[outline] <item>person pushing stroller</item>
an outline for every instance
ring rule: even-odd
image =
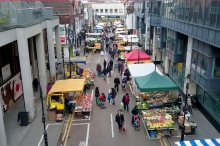
[[[125,75],[122,79],[122,85],[121,83],[122,89],[122,90],[126,90],[125,86],[126,88],[127,79]]]
[[[132,121],[131,122],[135,130],[140,130],[140,117],[138,115],[139,111],[137,106],[136,106],[132,109],[131,114],[132,112]]]

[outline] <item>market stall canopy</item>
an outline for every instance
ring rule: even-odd
[[[145,53],[137,49],[136,49],[131,52],[126,54],[125,56],[128,62],[129,61],[139,61],[137,60],[141,61],[146,60],[151,60],[151,57]]]
[[[86,57],[70,57],[70,59],[68,58],[64,58],[64,63],[67,64],[68,64],[70,60],[71,63],[81,63],[86,64]],[[56,64],[58,65],[63,63],[63,59],[62,59]]]
[[[48,94],[58,93],[61,92],[65,93],[66,92],[70,92],[83,91],[86,79],[69,79],[65,80],[57,80],[53,86],[52,87]]]
[[[131,37],[133,38],[123,38],[123,41],[131,43],[138,43],[139,42],[139,38],[135,38]]]
[[[219,146],[220,144],[220,139],[203,139],[201,140],[197,140],[183,141],[176,142],[175,144],[179,146]]]
[[[104,28],[102,26],[98,26],[98,25],[94,27],[94,30],[102,30]]]
[[[114,33],[118,34],[123,33],[127,33],[127,31],[117,31]]]
[[[86,35],[91,36],[100,36],[102,34],[100,33],[86,33]]]
[[[132,77],[140,77],[145,76],[155,71],[155,64],[153,63],[149,63],[145,64],[128,64],[128,68],[130,72]],[[156,67],[156,72],[160,75],[162,76],[164,74],[160,72],[160,70]]]
[[[162,91],[167,91],[178,90],[178,86],[167,76],[162,76],[155,71],[145,76],[141,77],[139,77],[135,78],[135,82],[137,86],[140,91],[141,92],[145,92]]]

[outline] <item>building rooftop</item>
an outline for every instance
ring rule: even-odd
[[[22,27],[35,24],[35,23],[39,23],[44,20],[49,19],[55,19],[58,18],[53,15],[53,8],[49,7],[45,7],[41,2],[33,2],[19,1],[12,2],[8,1],[2,1],[0,7],[0,30],[4,30],[9,28],[12,27]]]

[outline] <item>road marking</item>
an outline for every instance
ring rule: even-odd
[[[111,121],[111,128],[112,134],[112,138],[114,138],[114,132],[113,125],[113,121],[112,114],[110,115]]]
[[[161,139],[159,139],[160,143],[161,146],[165,146],[164,145]]]
[[[68,125],[67,124],[68,130],[65,137],[64,146],[66,146],[69,135],[71,127],[72,126]],[[71,114],[71,118],[70,121],[74,120],[73,119],[73,114]],[[70,123],[69,122],[69,124],[70,124]]]
[[[66,134],[67,132],[68,126],[67,127],[66,125],[62,139],[63,142],[65,139]],[[67,124],[69,125],[71,117],[71,115],[69,115],[67,122]]]
[[[47,130],[49,126],[56,125],[62,125],[62,123],[56,123],[52,124],[47,124],[46,129]],[[42,134],[41,138],[38,144],[38,146],[40,146],[43,139],[44,135]]]
[[[86,146],[88,146],[89,135],[90,127],[90,122],[87,127],[87,131],[86,140]]]
[[[107,81],[109,85],[109,77],[107,75]]]
[[[164,146],[167,146],[167,144],[164,137],[163,139],[162,137],[162,140],[164,144]]]
[[[93,99],[93,95],[94,89],[92,89],[91,98],[91,102]]]
[[[72,120],[74,122],[84,121],[88,121],[92,119],[89,117],[89,119],[84,119]],[[91,112],[90,111],[90,113],[91,113]]]
[[[100,58],[98,58],[98,62],[97,63],[101,62],[100,61]]]

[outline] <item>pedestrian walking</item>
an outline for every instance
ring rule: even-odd
[[[121,132],[123,123],[124,123],[124,116],[121,112],[121,110],[119,110],[115,117],[115,122],[118,124],[119,132]]]
[[[121,62],[118,62],[118,73],[120,73],[122,65]]]
[[[187,104],[188,110],[192,115],[192,100],[190,96],[190,94],[188,94],[187,99]]]
[[[177,104],[179,108],[181,111],[182,99],[182,98],[180,94],[178,94],[178,96],[176,100],[176,106]]]
[[[96,67],[97,72],[98,76],[101,76],[101,65],[98,63]]]
[[[114,60],[115,53],[114,50],[111,52],[111,58]]]
[[[130,99],[129,98],[129,94],[127,92],[125,96],[124,94],[122,101],[124,105],[124,110],[128,109],[127,110],[128,113],[129,111],[129,103]]]
[[[115,98],[117,93],[114,88],[111,88],[112,100],[112,104],[115,105]]]
[[[34,91],[38,91],[39,82],[37,78],[38,77],[35,77],[32,83],[34,88]]]
[[[111,103],[112,95],[111,91],[108,95],[108,97],[109,105]]]
[[[104,64],[104,68],[106,68],[107,63],[105,59],[104,58],[103,66]]]
[[[113,61],[114,60],[110,59],[109,63],[112,68],[113,68]]]
[[[107,69],[105,67],[102,72],[102,74],[104,78],[105,81],[106,79],[107,73]]]
[[[104,108],[106,108],[106,97],[104,93],[102,93],[99,97],[99,99],[101,103],[101,109]]]
[[[99,89],[98,87],[95,88],[95,93],[96,103],[97,105],[99,98],[100,94]]]
[[[118,93],[119,89],[120,80],[117,76],[114,80],[115,87],[114,85],[114,87],[117,91]]]
[[[110,64],[110,62],[107,67],[107,72],[109,77],[111,77],[111,72],[112,68]]]

